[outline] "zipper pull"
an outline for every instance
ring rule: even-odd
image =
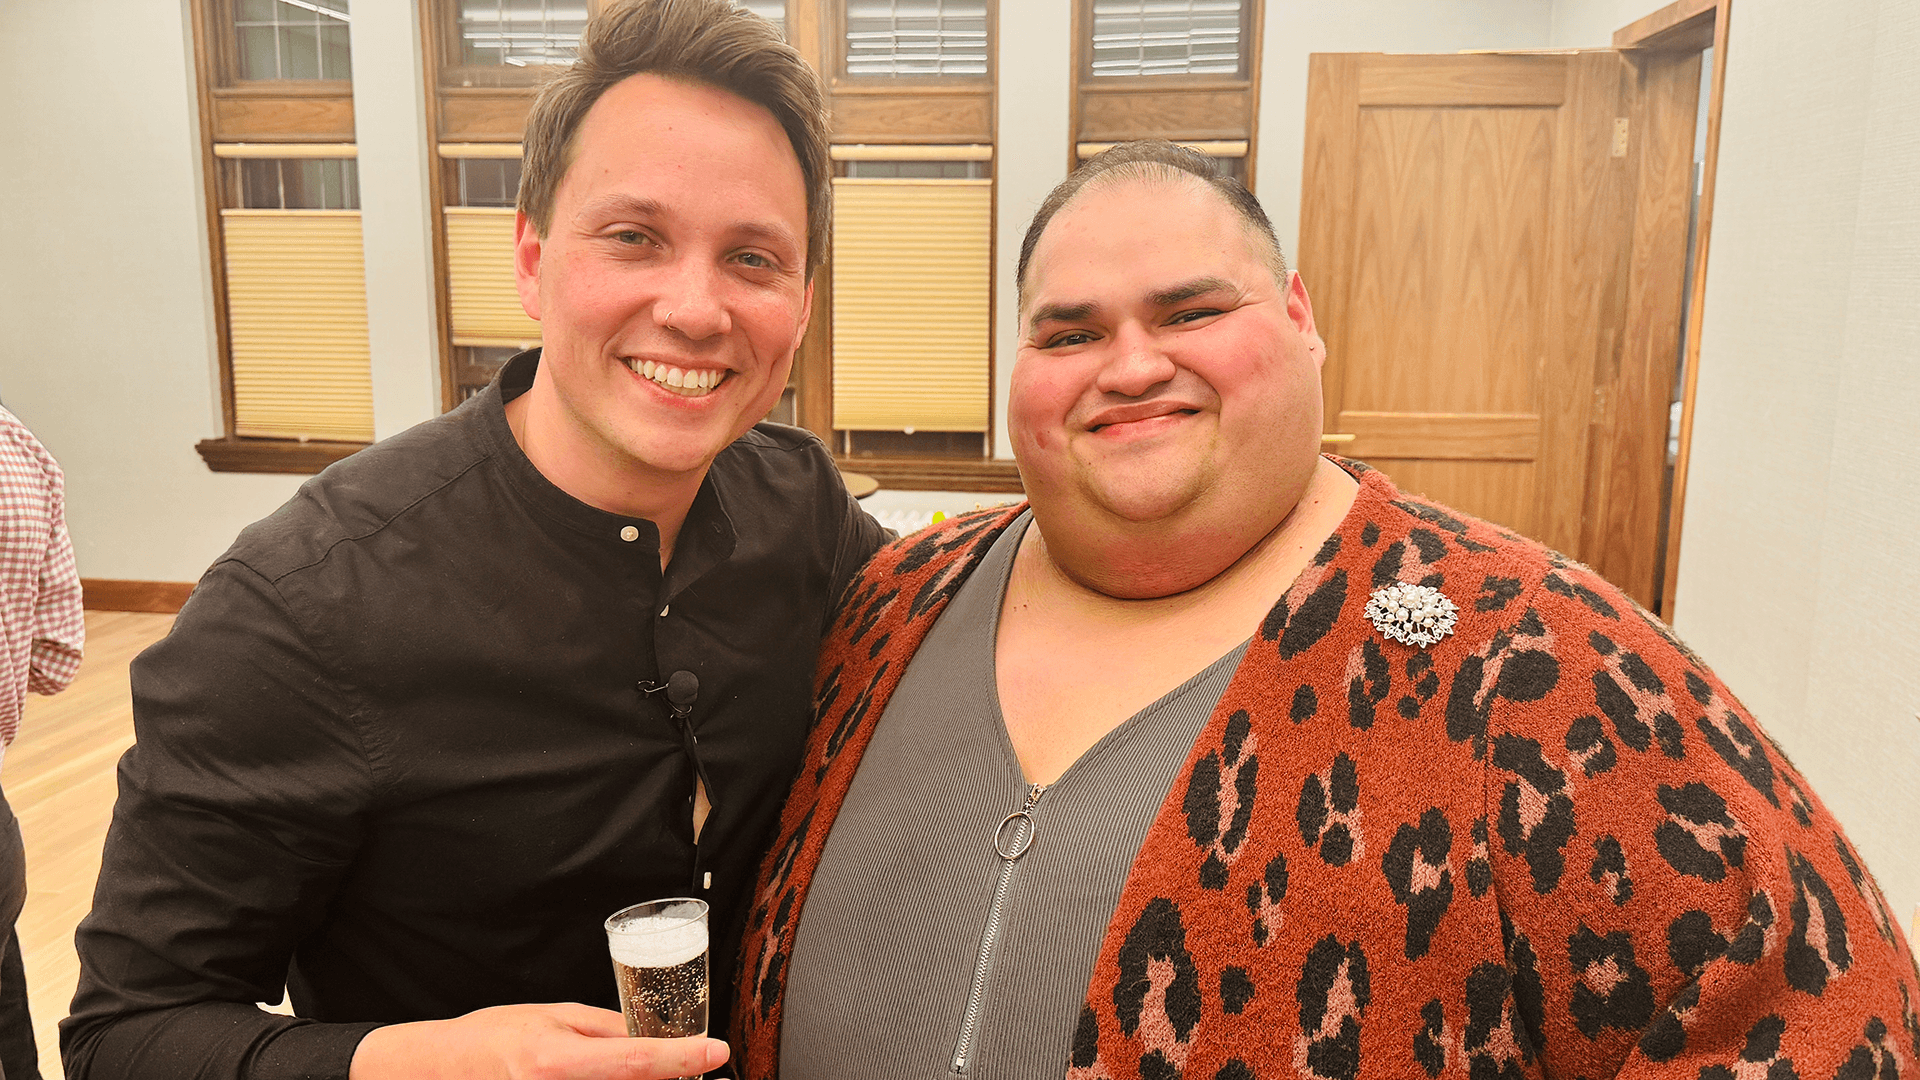
[[[1036,827],[1032,811],[1046,790],[1046,785],[1032,785],[1023,808],[1009,815],[1001,822],[994,835],[994,846],[997,854],[1008,863],[1015,862],[1030,849],[1036,832]]]

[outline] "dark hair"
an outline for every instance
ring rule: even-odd
[[[575,141],[581,120],[605,91],[634,74],[647,73],[704,84],[733,94],[768,109],[786,133],[802,170],[807,206],[807,272],[810,277],[825,259],[831,224],[831,197],[827,118],[820,82],[811,68],[768,21],[725,0],[621,0],[591,19],[582,37],[578,60],[545,84],[535,99],[526,127],[518,207],[540,236],[546,236],[559,183],[576,155]]]
[[[1081,164],[1051,192],[1036,213],[1025,234],[1017,263],[1016,285],[1024,302],[1028,268],[1035,247],[1054,216],[1083,191],[1097,182],[1112,182],[1129,179],[1178,179],[1183,173],[1200,181],[1224,198],[1268,249],[1268,263],[1284,287],[1288,271],[1273,225],[1256,198],[1237,180],[1221,173],[1210,158],[1192,149],[1158,138],[1118,144]]]

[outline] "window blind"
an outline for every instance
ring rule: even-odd
[[[1243,0],[1095,0],[1092,22],[1092,73],[1095,77],[1211,74],[1241,75]]]
[[[353,210],[266,210],[222,209],[234,394],[235,434],[254,437],[370,441],[374,433],[360,213]]]
[[[515,213],[511,207],[445,207],[449,299],[452,342],[457,346],[526,348],[540,343],[540,324],[525,314],[515,285],[513,232]]]
[[[987,16],[985,0],[846,0],[845,69],[849,76],[978,76],[987,74]]]
[[[981,179],[836,179],[833,269],[833,423],[836,430],[915,430],[984,432],[988,426],[991,203],[992,181]]]

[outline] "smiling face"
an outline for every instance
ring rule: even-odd
[[[1315,472],[1322,416],[1319,368],[1323,353],[1304,286],[1294,274],[1283,289],[1244,222],[1223,198],[1196,180],[1117,178],[1091,185],[1055,216],[1034,249],[1010,400],[1010,433],[1026,487],[1049,546],[1070,560],[1081,538],[1183,536],[1190,546],[1225,545],[1220,551],[1190,550],[1198,566],[1243,553],[1291,512]]]
[[[801,168],[783,129],[765,108],[709,86],[641,73],[608,88],[581,121],[545,238],[522,216],[516,224],[516,274],[523,307],[542,324],[544,350],[534,385],[524,396],[522,440],[537,467],[563,489],[606,510],[636,512],[631,493],[648,486],[695,487],[718,452],[766,415],[780,395],[806,325],[812,290],[806,278],[807,204]]]

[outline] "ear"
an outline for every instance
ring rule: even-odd
[[[539,271],[544,241],[524,213],[516,211],[514,231],[515,252],[514,259],[516,288],[524,311],[531,319],[541,319]]]
[[[1289,273],[1286,302],[1288,318],[1307,343],[1309,353],[1314,359],[1316,367],[1323,366],[1326,359],[1326,349],[1324,341],[1317,331],[1310,298],[1297,270]]]

